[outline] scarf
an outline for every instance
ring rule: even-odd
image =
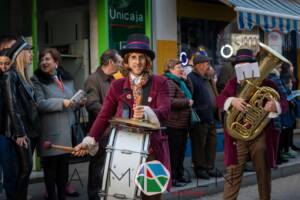
[[[149,78],[149,77],[148,73],[144,73],[141,78],[140,82],[136,84],[133,79],[129,75],[129,79],[132,91],[133,91],[134,104],[137,105],[141,105],[142,97],[142,88],[147,82]]]
[[[180,88],[183,92],[186,97],[186,98],[191,99],[192,99],[192,95],[185,82],[184,79],[178,77],[174,75],[169,72],[165,73],[165,76],[178,83],[179,83],[179,86]]]

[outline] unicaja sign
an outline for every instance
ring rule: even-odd
[[[110,8],[110,13],[109,15],[111,20],[116,20],[127,21],[133,23],[143,23],[144,21],[144,16],[140,13],[137,11],[132,12],[126,11],[122,11],[112,8]]]

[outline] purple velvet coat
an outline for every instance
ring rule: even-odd
[[[278,144],[279,140],[279,136],[280,132],[274,127],[272,119],[266,127],[264,131],[266,135],[267,157],[269,166],[272,167],[276,166],[276,157]],[[230,137],[226,130],[226,128],[224,125],[224,162],[225,166],[228,166],[237,164],[237,152],[236,143],[234,138]],[[218,108],[223,109],[225,101],[230,97],[234,97],[238,95],[236,95],[236,88],[238,84],[236,78],[235,78],[228,81],[225,87],[221,93],[217,98],[217,104]],[[280,101],[280,105],[283,113],[287,110],[288,106],[287,102],[281,95]],[[275,83],[270,80],[263,80],[262,86],[268,86],[273,88],[278,91]]]
[[[129,79],[127,78],[124,78],[113,81],[105,98],[102,108],[97,117],[90,131],[89,136],[94,137],[97,142],[105,133],[105,131],[109,125],[109,121],[113,116],[120,117],[122,116],[123,107],[123,103],[127,104],[132,111],[133,103],[133,97]],[[152,83],[148,96],[148,105],[156,114],[162,126],[163,122],[167,120],[170,109],[170,105],[169,90],[167,80],[165,77],[153,75],[151,79]],[[167,136],[160,131],[152,133],[150,137],[150,147],[153,151],[155,158],[161,162],[166,167],[170,170],[170,165],[168,144],[168,140]]]

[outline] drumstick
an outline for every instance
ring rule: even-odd
[[[45,141],[43,145],[44,149],[48,150],[52,148],[58,149],[63,151],[68,152],[70,153],[74,151],[74,148],[60,145],[55,145],[53,144],[49,141]]]

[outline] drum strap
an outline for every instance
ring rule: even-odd
[[[147,105],[149,104],[148,99],[149,93],[152,83],[152,77],[150,76],[147,82],[142,89],[142,105]]]
[[[128,105],[124,102],[122,104],[122,117],[125,118],[130,118],[131,115],[130,106]],[[123,92],[128,92],[128,90],[123,90]]]

